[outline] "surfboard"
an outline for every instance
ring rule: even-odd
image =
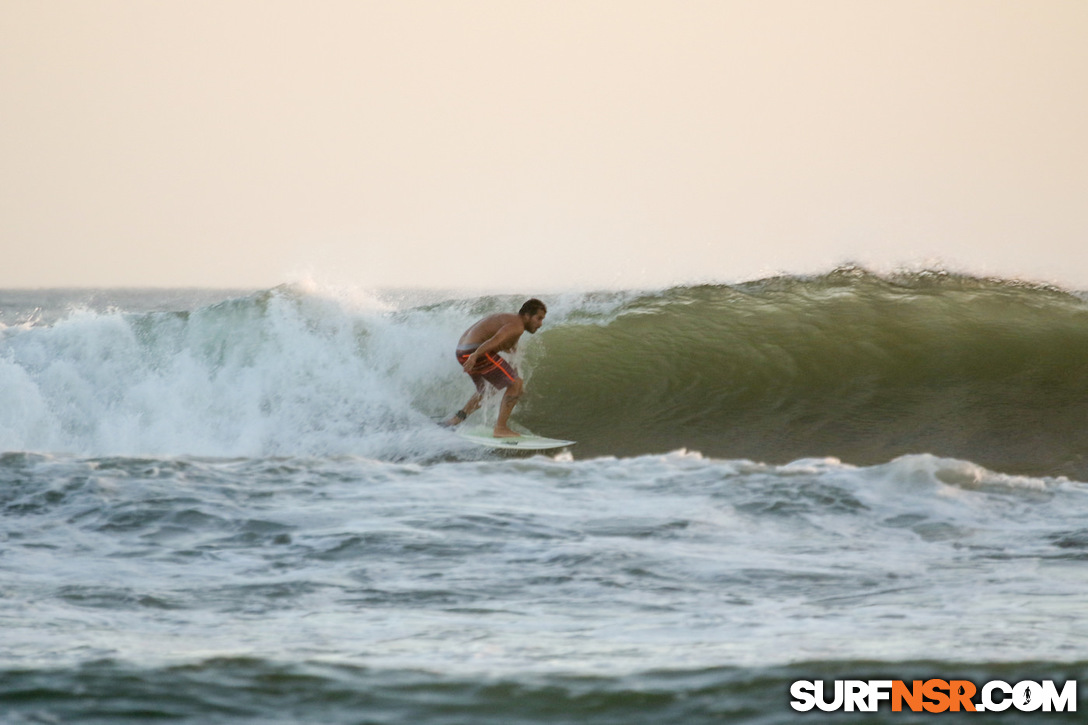
[[[524,433],[519,437],[513,438],[495,438],[491,428],[475,427],[477,428],[459,429],[455,431],[457,435],[465,440],[480,445],[500,449],[539,451],[554,449],[574,445],[575,441],[555,439]]]

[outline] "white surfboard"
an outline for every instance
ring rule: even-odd
[[[575,441],[555,439],[524,433],[519,437],[507,438],[495,438],[491,428],[475,427],[476,428],[456,429],[456,434],[463,439],[476,444],[499,449],[539,451],[554,449],[574,445]]]

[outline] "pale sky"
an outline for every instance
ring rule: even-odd
[[[693,281],[736,281],[770,274],[820,272],[850,260],[882,269],[936,265],[975,273],[1044,280],[1088,290],[1088,0],[832,0],[606,1],[0,0],[0,287],[77,286],[269,287],[301,277],[367,287],[430,287],[535,292],[575,287],[644,288]]]

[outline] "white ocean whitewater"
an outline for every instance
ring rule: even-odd
[[[746,286],[553,296],[544,330],[524,343],[516,361],[531,390],[513,424],[581,441],[559,455],[509,456],[474,447],[435,425],[472,391],[450,352],[461,331],[482,314],[515,306],[515,297],[351,294],[302,285],[261,292],[153,291],[33,291],[0,293],[0,714],[2,722],[527,723],[794,722],[789,685],[799,679],[1088,680],[1088,485],[1082,483],[1084,428],[1063,437],[1038,420],[1074,420],[1088,393],[1073,393],[1088,369],[1071,355],[1088,347],[1084,301],[1065,292],[970,279],[885,279],[849,269],[818,278],[766,281]],[[838,367],[820,362],[829,319],[879,327],[907,320],[914,339],[946,352],[934,369],[903,368],[878,333],[839,341]],[[988,364],[948,361],[978,351],[988,309],[1010,320],[1007,305],[1062,340],[1062,353],[1045,350],[1046,339],[1010,337]],[[676,366],[653,353],[693,323],[688,314],[721,322],[710,348],[691,342]],[[969,295],[980,331],[930,339],[919,329],[948,330],[948,319],[935,320],[948,296]],[[883,708],[865,722],[928,722],[933,718]],[[981,404],[995,379],[1019,387],[990,407]],[[860,722],[856,714],[812,712],[806,718]],[[867,399],[834,394],[848,384],[868,389]],[[1077,713],[1036,713],[1041,720],[1073,722]],[[1021,712],[986,716],[1016,722]]]

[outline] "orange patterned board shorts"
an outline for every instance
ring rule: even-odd
[[[498,389],[505,389],[514,383],[517,378],[517,372],[507,361],[496,353],[485,354],[484,359],[477,361],[477,365],[469,375],[475,384],[478,391],[483,392],[485,380]],[[471,354],[476,350],[478,346],[457,347],[456,356],[458,363],[462,366]]]

